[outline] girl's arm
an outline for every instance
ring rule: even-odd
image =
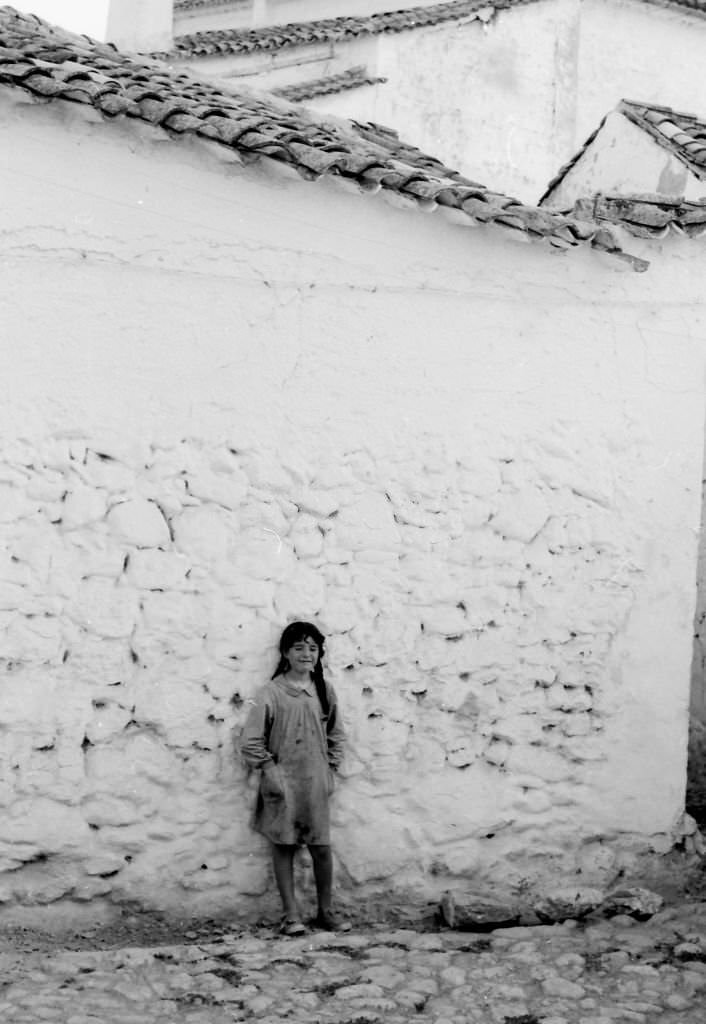
[[[249,702],[250,710],[242,731],[240,741],[240,752],[243,760],[250,770],[264,768],[273,763],[272,755],[266,746],[272,720],[272,710],[265,694],[261,693]]]
[[[345,735],[335,692],[331,686],[328,687],[329,717],[327,734],[328,752],[328,763],[334,771],[339,767],[343,759]]]

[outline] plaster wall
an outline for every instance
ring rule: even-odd
[[[111,0],[18,0],[13,5],[17,10],[39,16],[51,24],[60,25],[70,31],[87,34],[100,41],[105,41]]]
[[[681,11],[676,7],[665,8],[635,0],[582,0],[580,42],[578,49],[578,79],[576,125],[576,140],[579,145],[592,133],[608,111],[614,108],[621,98],[650,102],[706,117],[706,102],[703,91],[703,55],[706,44],[706,19],[693,12]]]
[[[128,51],[154,51],[167,50],[172,46],[173,0],[111,0],[105,38],[120,49]]]
[[[468,228],[324,181],[312,184],[267,161],[245,167],[206,146],[128,121],[105,122],[80,106],[35,103],[4,89],[2,181],[16,199],[4,215],[0,298],[2,402],[0,614],[3,683],[0,692],[0,897],[5,905],[132,899],[183,913],[245,910],[272,888],[264,848],[247,826],[254,793],[232,750],[248,698],[273,670],[278,632],[291,617],[315,618],[328,636],[328,672],[338,691],[350,740],[332,817],[339,884],[344,891],[436,895],[459,877],[487,887],[543,890],[563,880],[606,881],[672,843],[684,802],[688,694],[703,440],[703,307],[694,302],[692,249],[676,240],[644,276],[587,249],[565,255],[496,229]]]
[[[706,193],[706,182],[696,177],[685,164],[622,114],[616,111],[609,114],[596,137],[542,204],[557,210],[571,210],[578,199],[601,193],[629,194],[634,193],[660,194],[666,196],[679,196],[693,201],[704,197]]]
[[[104,42],[112,42],[120,48],[131,51],[149,51],[169,49],[172,39],[172,0],[19,0],[13,5],[18,10],[39,16],[50,23]]]

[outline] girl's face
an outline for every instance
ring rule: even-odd
[[[284,652],[290,666],[290,672],[297,676],[308,677],[316,665],[319,658],[319,649],[317,644],[312,638],[305,638],[295,643],[286,651]]]

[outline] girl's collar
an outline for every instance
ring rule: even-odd
[[[315,691],[313,680],[310,680],[302,684],[294,683],[288,680],[285,674],[276,677],[274,681],[280,683],[287,692],[293,696],[303,692],[307,693],[309,696],[313,696]]]

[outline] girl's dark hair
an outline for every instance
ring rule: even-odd
[[[280,675],[285,675],[290,666],[284,654],[295,644],[308,639],[313,640],[317,645],[319,655],[312,674],[317,694],[324,716],[328,721],[329,728],[334,724],[330,719],[330,709],[323,672],[322,661],[324,652],[325,638],[315,625],[308,622],[296,621],[291,623],[283,630],[279,643],[280,658],[272,679]]]

